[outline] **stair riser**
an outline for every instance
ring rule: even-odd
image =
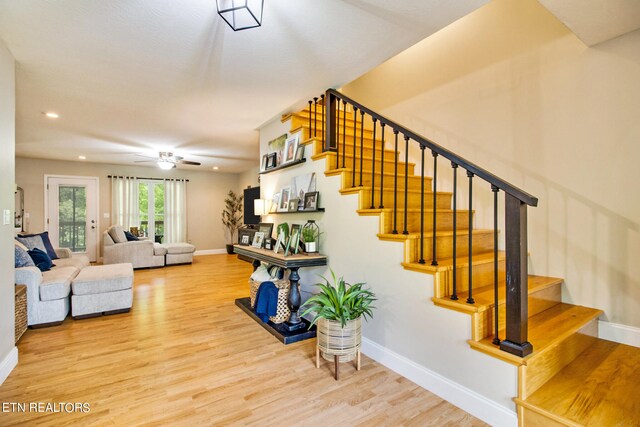
[[[324,140],[324,135],[322,126],[320,126],[316,129],[310,129],[308,122],[297,125],[293,122],[290,131],[291,133],[302,132],[302,140],[305,140],[314,137]],[[358,124],[355,134],[358,145],[359,146],[361,135],[364,142],[365,143],[372,143],[373,137],[373,130],[368,129],[365,127],[364,132],[361,133],[360,125]],[[353,124],[345,129],[346,140],[348,144],[353,144],[353,137],[354,133]],[[343,139],[342,126],[340,126],[338,130],[338,143],[342,144]],[[376,131],[376,135],[377,145],[380,146],[381,139],[380,128],[378,127]],[[390,137],[385,129],[385,140],[390,142]],[[399,136],[399,147],[400,143],[401,139]]]
[[[481,253],[493,250],[493,236],[488,233],[479,233],[473,235],[472,247],[473,253]],[[436,241],[436,257],[444,259],[453,257],[453,236],[437,236]],[[457,236],[457,244],[456,251],[459,256],[466,256],[468,253],[468,234]],[[430,263],[433,258],[433,243],[431,237],[425,237],[424,242],[424,259]],[[410,262],[417,262],[420,258],[419,239],[415,239],[412,243],[412,249]]]
[[[452,230],[453,226],[453,212],[436,212],[436,231]],[[382,234],[393,232],[393,212],[382,212],[380,220]],[[410,211],[407,216],[407,224],[409,232],[420,232],[420,212]],[[457,226],[459,230],[465,228],[468,223],[469,211],[459,211],[457,214]],[[433,230],[433,212],[427,212],[424,218],[424,227],[425,231],[429,231]],[[404,211],[400,209],[397,213],[397,224],[398,230],[404,230]]]
[[[561,302],[561,283],[537,291],[529,294],[528,299],[528,317],[531,317]],[[472,331],[472,339],[478,341],[493,334],[495,326],[494,323],[494,309],[475,314],[476,317],[473,322],[474,326],[474,331]],[[506,314],[505,316],[506,304],[499,304],[499,312],[498,317],[500,331],[505,327]]]
[[[493,261],[473,265],[472,269],[473,287],[478,288],[494,284],[494,264]],[[468,266],[461,266],[456,269],[457,292],[464,292],[468,291],[469,279],[469,275]],[[506,263],[504,259],[498,261],[498,282],[504,282],[506,275]],[[443,296],[449,296],[452,294],[453,278],[453,271],[448,271],[448,279],[446,282],[446,289],[443,289]],[[467,255],[465,253],[465,261]]]
[[[303,126],[309,127],[309,116],[307,112],[300,114],[296,114],[290,117],[291,129]],[[341,111],[338,123],[340,132],[342,132],[343,127],[343,123],[345,123],[347,131],[349,129],[353,130],[354,123],[353,118],[353,113],[347,113],[346,118],[346,124],[343,118],[343,114]],[[312,126],[317,128],[319,130],[325,126],[324,116],[317,112],[315,125],[314,122],[314,117],[311,113],[311,118]],[[365,131],[371,131],[373,128],[372,122],[365,119],[364,124]],[[362,123],[360,113],[357,116],[357,123],[356,128],[359,133],[359,131]],[[378,133],[380,130],[379,123],[378,125]]]
[[[385,152],[385,160],[393,162],[396,157],[399,161],[401,160],[396,152],[387,149]],[[350,166],[347,162],[347,157],[352,159],[354,150],[352,145],[345,148],[345,166]],[[372,147],[365,147],[363,149],[363,154],[365,159],[372,159],[374,151]],[[376,155],[376,168],[379,169],[381,162],[381,149],[379,144],[378,144],[375,151]],[[314,154],[318,154],[324,151],[321,143],[317,143],[314,149]],[[356,156],[358,163],[360,158],[360,149],[359,145],[356,149]],[[341,147],[339,153],[340,166],[342,166],[342,158],[343,156],[342,149]],[[368,161],[371,166],[372,160],[368,160]]]
[[[598,334],[598,322],[597,318],[587,323],[579,330],[549,349],[542,355],[540,355],[521,368],[526,378],[524,389],[520,391],[519,399],[525,399],[533,393],[562,369],[574,360],[581,353],[588,347],[596,342]]]
[[[353,180],[353,174],[350,170],[342,173],[342,189],[351,188]],[[410,189],[419,190],[421,178],[417,176],[411,175],[408,178],[408,184]],[[373,179],[371,171],[363,171],[362,176],[362,186],[371,186]],[[394,176],[385,174],[384,179],[384,188],[391,190],[393,190],[395,184]],[[379,171],[379,163],[376,171],[375,182],[376,190],[379,190],[381,178]],[[397,188],[404,190],[405,182],[405,176],[399,176],[397,180]],[[430,191],[432,182],[430,178],[426,177],[424,180],[424,185],[425,191]],[[360,184],[360,175],[358,170],[355,175],[356,186]],[[376,203],[377,206],[380,203]]]
[[[336,167],[336,153],[330,152],[325,154],[326,156],[326,171],[334,171]],[[363,175],[367,174],[371,175],[372,171],[372,159],[365,157],[363,160]],[[390,173],[395,172],[395,167],[394,160],[389,158],[385,158],[385,172]],[[347,156],[345,160],[345,168],[351,170],[353,166],[353,156]],[[398,162],[398,175],[405,175],[405,162]],[[414,175],[415,165],[410,163],[407,168],[407,175]],[[359,156],[356,160],[356,170],[359,177],[360,164],[360,160]],[[379,171],[381,162],[377,159],[376,166],[376,171]],[[339,166],[342,167],[342,158],[341,156]]]
[[[436,200],[436,209],[450,209],[451,205],[451,194],[445,193],[438,193]],[[409,193],[407,200],[408,201],[407,206],[414,209],[419,209],[421,204],[421,198],[419,193]],[[384,189],[383,198],[383,205],[388,208],[393,208],[394,196],[393,190]],[[370,208],[371,204],[371,192],[367,190],[361,199],[360,208],[363,209]],[[431,193],[426,193],[424,199],[424,209],[433,209],[433,198]],[[399,190],[397,194],[397,203],[399,208],[403,208],[405,206],[404,199],[404,192]],[[379,189],[375,189],[375,200],[379,202],[379,198],[380,194]]]

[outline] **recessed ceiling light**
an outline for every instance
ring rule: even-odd
[[[55,119],[59,118],[59,115],[57,113],[53,112],[46,112],[45,114],[47,118]]]
[[[78,159],[83,160],[87,159],[85,158],[87,157],[83,155],[79,155],[78,158]]]
[[[219,167],[217,166],[215,166],[211,169],[215,170],[219,170]]]

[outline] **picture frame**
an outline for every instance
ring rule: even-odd
[[[258,231],[264,233],[265,242],[267,241],[271,238],[273,230],[274,224],[272,223],[259,223],[258,226]]]
[[[264,241],[264,248],[267,250],[271,250],[272,248],[272,240],[274,240],[270,237],[266,237]]]
[[[241,237],[240,245],[248,245],[249,241],[249,235],[246,234]]]
[[[259,231],[254,234],[254,235],[252,243],[252,247],[258,248],[262,248],[264,241],[265,237],[265,233]]]
[[[269,153],[273,154],[273,158],[274,162],[272,167],[276,167],[278,164],[282,163],[282,158],[285,146],[285,143],[287,139],[287,134],[285,133],[267,143]]]
[[[304,156],[305,148],[304,146],[299,145],[296,152],[295,161],[300,161],[302,160]]]
[[[295,212],[298,210],[299,200],[298,198],[293,198],[289,200],[288,208],[288,212]]]
[[[280,198],[280,193],[278,192],[272,196],[272,205],[269,213],[273,213],[278,211],[279,204]]]
[[[313,191],[315,192],[309,192],[305,193],[304,202],[304,211],[313,211],[317,210],[318,204],[319,192],[317,191]]]
[[[256,230],[248,228],[239,228],[238,231],[238,244],[241,245],[246,246],[250,246],[252,243],[254,234]]]
[[[285,240],[285,236],[284,231],[281,231],[279,234],[273,249],[276,254],[279,252],[279,249],[281,245],[284,245],[286,238]]]
[[[273,152],[266,155],[267,157],[265,166],[265,170],[274,169],[277,165],[277,153]]]
[[[291,188],[290,186],[286,186],[281,189],[279,203],[277,211],[280,212],[287,212],[289,204]]]
[[[261,171],[266,171],[268,168],[268,164],[269,154],[265,154],[262,156],[261,167]]]
[[[284,148],[282,163],[283,164],[289,163],[295,161],[297,153],[299,142],[299,133],[295,133],[297,134],[291,136],[286,140]]]
[[[292,224],[291,229],[291,238],[289,243],[289,247],[294,254],[297,254],[299,251],[299,247],[301,228],[302,226],[299,224]]]

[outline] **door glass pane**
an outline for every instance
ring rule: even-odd
[[[164,184],[153,184],[154,192],[154,210],[155,232],[155,241],[161,243],[164,236]]]
[[[140,229],[144,236],[149,236],[148,228],[149,218],[148,193],[148,185],[145,183],[139,183],[139,209]]]
[[[75,252],[86,252],[86,188],[78,186],[59,186],[58,208],[59,214],[59,246],[63,248],[68,248]]]

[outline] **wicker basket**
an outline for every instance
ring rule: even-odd
[[[26,285],[16,285],[15,288],[15,342],[16,344],[22,335],[23,335],[27,328],[27,304]]]
[[[278,289],[277,315],[268,317],[273,324],[279,324],[288,320],[290,316],[290,310],[287,305],[287,301],[290,283],[289,280],[284,279],[280,280],[274,280],[273,282]],[[254,281],[253,279],[249,279],[250,289],[250,299],[251,307],[254,308],[256,296],[261,282]]]

